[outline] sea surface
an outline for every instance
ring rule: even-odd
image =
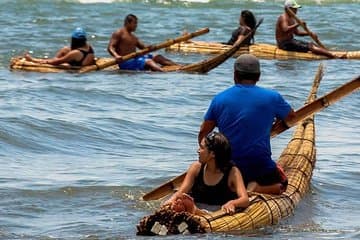
[[[197,160],[197,135],[204,113],[215,94],[233,85],[232,69],[234,57],[207,74],[167,73],[124,73],[100,71],[82,75],[65,73],[49,74],[8,70],[10,59],[27,51],[38,57],[52,57],[58,49],[69,44],[70,31],[79,26],[85,28],[98,57],[109,57],[106,48],[112,32],[122,26],[124,17],[131,12],[139,17],[137,36],[148,45],[179,36],[184,31],[191,32],[204,27],[210,27],[211,32],[196,39],[206,41],[226,41],[237,26],[240,10],[251,9],[258,18],[263,17],[264,21],[256,35],[256,42],[274,43],[274,27],[277,16],[283,12],[282,1],[240,0],[221,1],[131,0],[115,1],[103,0],[1,0],[0,40],[0,239],[153,239],[136,236],[136,226],[142,217],[152,213],[160,203],[140,201],[143,194],[187,169],[190,163]],[[275,225],[244,234],[237,233],[175,236],[179,239],[360,239],[360,92],[355,92],[316,115],[316,133],[317,161],[309,191],[292,216]],[[359,75],[360,60],[299,61],[261,60],[262,75],[258,85],[279,91],[295,109],[300,108],[306,98],[320,62],[325,65],[325,73],[317,96],[321,96]],[[298,0],[303,5],[298,14],[330,49],[360,50],[360,0]],[[207,59],[208,55],[171,53],[161,50],[160,53],[180,63],[191,63]],[[291,129],[272,139],[273,159],[278,157],[293,133]]]

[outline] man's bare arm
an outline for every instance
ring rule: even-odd
[[[283,16],[281,16],[280,19],[280,26],[282,31],[286,33],[293,32],[296,34],[296,31],[298,31],[297,27],[300,25],[296,23],[295,24],[289,25],[287,19]]]
[[[122,36],[120,31],[118,31],[113,33],[108,45],[107,51],[116,59],[121,59],[121,57],[117,52],[116,50],[119,43],[120,43],[121,37]]]
[[[145,44],[137,38],[136,37],[137,41],[137,46],[136,44],[137,48],[142,49],[146,48]]]

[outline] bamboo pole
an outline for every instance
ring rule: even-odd
[[[220,54],[216,56],[201,62],[187,65],[180,68],[179,70],[181,71],[206,73],[218,66],[232,56],[238,51],[241,46],[242,42],[252,35],[253,34],[254,34],[257,29],[261,24],[263,22],[263,18],[261,18],[253,29],[247,34],[245,36],[241,41],[237,40],[234,44],[233,46],[223,53]]]
[[[188,40],[194,37],[202,35],[209,32],[209,28],[204,28],[195,32],[186,34],[179,37],[178,38],[170,39],[156,45],[152,45],[148,47],[138,51],[123,56],[123,61],[127,61],[128,60],[148,53],[154,51],[164,48],[165,48],[173,44]],[[112,59],[108,61],[101,64],[84,67],[78,72],[83,73],[84,73],[97,70],[100,70],[111,66],[117,64],[116,59]]]

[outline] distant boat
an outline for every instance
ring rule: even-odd
[[[280,49],[275,45],[263,43],[258,43],[248,46],[241,47],[233,56],[236,57],[242,54],[247,53],[253,54],[259,58],[266,59],[273,59],[288,60],[292,59],[305,60],[318,60],[331,59],[325,56],[314,54],[310,52],[305,53],[301,52],[287,51]],[[219,54],[232,47],[228,45],[215,42],[193,41],[188,41],[172,45],[166,48],[167,51],[171,51],[189,53],[215,54]],[[345,55],[345,59],[360,59],[360,51],[347,51],[344,50],[340,51],[329,51],[339,57]]]

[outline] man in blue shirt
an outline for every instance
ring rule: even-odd
[[[286,190],[287,180],[282,171],[271,158],[270,134],[273,123],[275,119],[288,120],[294,116],[294,111],[278,92],[255,86],[260,77],[260,64],[258,60],[255,56],[248,54],[244,54],[236,59],[234,66],[234,79],[235,85],[216,95],[213,99],[206,113],[198,135],[199,141],[216,127],[228,138],[232,149],[232,160],[240,170],[249,191],[253,191],[265,193],[278,194]]]

